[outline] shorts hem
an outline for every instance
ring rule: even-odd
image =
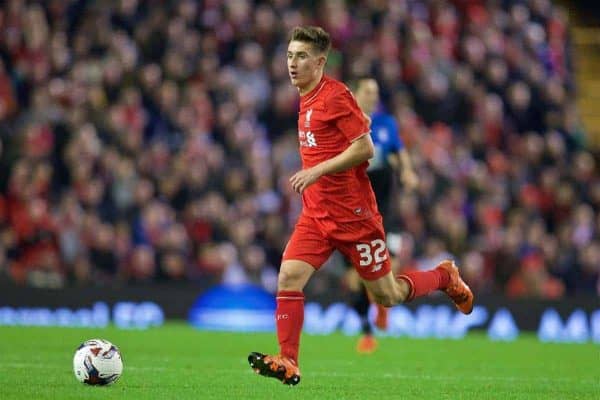
[[[375,273],[364,276],[360,273],[359,269],[355,267],[361,278],[366,281],[374,281],[383,277],[388,274],[391,270],[391,266],[387,266],[389,267],[383,268]]]

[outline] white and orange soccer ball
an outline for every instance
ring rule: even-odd
[[[73,367],[75,376],[80,382],[91,385],[108,385],[113,383],[122,375],[123,365],[121,355],[118,348],[108,341],[101,339],[92,339],[86,341],[79,346],[76,351],[73,360]]]

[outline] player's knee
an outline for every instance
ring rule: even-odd
[[[302,286],[303,278],[299,273],[295,271],[290,269],[286,269],[282,268],[279,273],[278,278],[278,290],[302,290]]]

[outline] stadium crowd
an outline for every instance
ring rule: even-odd
[[[298,94],[289,82],[285,59],[288,32],[296,25],[318,24],[331,33],[335,50],[328,60],[328,73],[345,81],[368,75],[376,77],[382,89],[382,106],[395,115],[421,181],[417,191],[409,194],[399,187],[389,210],[390,231],[399,233],[401,246],[391,246],[398,268],[429,268],[445,255],[455,256],[474,292],[552,298],[584,293],[600,295],[600,181],[596,154],[587,146],[577,113],[566,11],[547,0],[356,0],[296,1],[204,0],[35,1],[7,0],[0,10],[0,276],[18,283],[41,287],[157,281],[256,282],[274,291],[281,252],[301,207],[300,197],[291,190],[287,179],[300,167],[296,133]]]

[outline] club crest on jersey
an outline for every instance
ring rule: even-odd
[[[305,124],[304,124],[306,128],[310,128],[310,123],[313,110],[311,107],[306,113],[305,120]]]

